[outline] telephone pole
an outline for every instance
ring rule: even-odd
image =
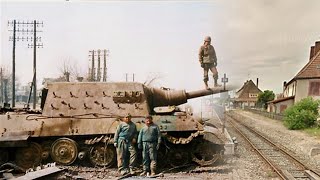
[[[106,60],[106,56],[110,55],[109,54],[109,50],[104,49],[104,55],[103,53],[104,58],[103,73],[103,82],[106,82],[107,80],[107,71]]]
[[[9,41],[11,40],[13,41],[13,45],[12,62],[12,107],[15,107],[15,55],[16,33],[16,25],[17,23],[15,19],[14,21],[10,22],[8,22],[8,26],[11,25],[13,26],[13,35],[12,37],[9,37]],[[12,30],[8,30],[11,31],[12,31]],[[19,25],[19,22],[18,23]]]
[[[28,44],[28,48],[33,48],[33,70],[34,74],[33,81],[33,109],[37,108],[36,107],[37,98],[36,77],[36,48],[43,47],[43,44],[37,43],[37,41],[41,41],[41,37],[37,37],[36,33],[39,32],[43,32],[41,31],[37,31],[37,26],[38,28],[41,24],[43,28],[43,22],[36,21],[36,20],[28,22],[22,21],[23,22],[14,20],[10,22],[8,20],[8,27],[9,25],[13,26],[13,30],[9,30],[9,31],[13,31],[13,36],[9,38],[10,42],[11,40],[13,41],[12,72],[12,107],[15,107],[15,52],[16,40],[18,41],[20,40],[25,41],[23,40],[30,41],[28,40],[33,41],[33,44]],[[16,37],[16,32],[18,32],[23,33],[21,34],[27,33],[27,38],[23,37]],[[32,34],[34,36],[32,37],[28,38],[28,33]],[[19,29],[20,26],[22,26],[22,29]],[[30,30],[28,27],[29,25],[31,28]],[[15,27],[18,26],[18,29]],[[23,28],[27,27],[26,28],[26,29]]]
[[[125,78],[127,83],[128,81],[129,74],[127,73],[125,73]],[[134,78],[135,74],[133,72],[132,75],[132,82],[136,81],[135,80]]]
[[[89,72],[91,72],[89,76],[89,80],[91,81],[95,81],[95,61],[94,63],[95,59],[94,57],[96,56],[95,54],[95,50],[91,50],[93,51],[89,51],[89,58],[90,56],[92,57],[91,62],[91,70],[89,67]]]
[[[98,55],[98,60],[97,75],[97,81],[100,82],[101,78],[101,73],[100,60],[100,56],[101,50],[99,49],[97,50],[98,54],[97,57]]]

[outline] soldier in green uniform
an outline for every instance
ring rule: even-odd
[[[147,116],[145,120],[145,126],[140,130],[138,138],[138,149],[142,149],[143,165],[143,171],[140,176],[147,175],[151,170],[151,176],[153,176],[156,174],[157,158],[157,150],[159,149],[161,141],[161,133],[159,127],[155,124],[154,124],[152,120],[152,116]]]
[[[135,147],[137,135],[137,131],[136,126],[131,120],[131,115],[127,114],[123,120],[117,127],[114,139],[114,146],[116,147],[117,151],[117,156],[118,170],[120,171],[121,175],[124,175],[128,173],[134,174],[134,170],[133,169],[135,165],[136,161],[137,152]],[[128,168],[129,165],[129,170]]]
[[[214,85],[216,87],[221,85],[218,85],[218,73],[216,68],[217,64],[217,59],[214,47],[211,44],[211,38],[210,36],[206,36],[204,40],[204,44],[200,47],[199,54],[199,59],[202,69],[203,67],[204,73],[204,79],[205,88],[208,89],[209,89],[208,84],[208,79],[209,81],[208,74],[209,68],[212,73],[213,73]]]

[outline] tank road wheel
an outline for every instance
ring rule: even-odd
[[[8,162],[9,158],[9,155],[8,150],[4,149],[5,148],[0,148],[0,166],[5,163]]]
[[[168,163],[173,167],[179,166],[187,164],[191,162],[191,156],[187,149],[179,148],[171,148],[168,153]]]
[[[45,160],[46,161],[50,159],[49,156],[50,158],[50,152],[52,144],[52,141],[46,141],[42,143],[41,144],[42,149],[42,153],[41,157],[42,155],[42,160]]]
[[[116,153],[115,148],[111,145],[106,145],[102,143],[96,143],[98,144],[94,144],[90,149],[89,154],[89,159],[91,163],[95,166],[99,166],[108,167],[113,166],[116,161]]]
[[[168,156],[167,158],[167,151],[166,147],[160,146],[160,148],[157,153],[157,162],[161,162],[162,163],[157,163],[157,167],[161,168],[165,168],[168,165],[167,160]]]
[[[41,147],[38,143],[32,142],[30,142],[27,147],[23,147],[19,148],[16,150],[15,159],[16,164],[21,167],[25,169],[26,169],[39,165],[41,161],[41,154],[42,152]]]
[[[69,165],[73,163],[76,159],[78,154],[78,147],[77,143],[73,140],[68,138],[60,138],[53,143],[51,149],[51,158],[56,162],[59,164],[64,165]]]
[[[193,154],[192,155],[192,160],[201,166],[206,166],[211,165],[216,161],[221,158],[221,155],[216,153],[217,148],[215,147],[213,143],[207,141],[203,141],[198,144]]]

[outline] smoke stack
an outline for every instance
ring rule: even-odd
[[[311,60],[315,54],[315,46],[311,46],[310,51],[310,55],[309,60]]]
[[[258,88],[259,79],[258,77],[256,80],[256,85]]]

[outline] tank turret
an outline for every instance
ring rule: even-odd
[[[226,92],[222,87],[206,90],[202,90],[187,92],[184,90],[173,90],[148,87],[140,83],[135,83],[133,82],[127,83],[67,83],[58,83],[48,84],[47,91],[43,93],[42,101],[43,115],[55,117],[80,115],[94,113],[99,114],[123,116],[129,112],[134,116],[139,117],[152,114],[154,107],[180,105],[186,103],[188,99],[190,99],[217,93]]]

